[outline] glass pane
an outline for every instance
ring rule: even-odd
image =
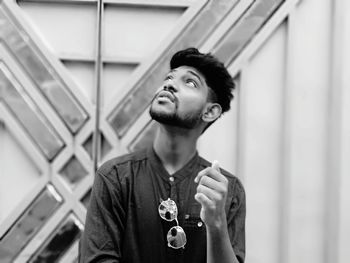
[[[260,0],[255,2],[239,21],[226,33],[224,39],[220,40],[220,42],[213,52],[219,58],[226,61],[234,59],[244,47],[255,35],[262,27],[284,0]]]
[[[68,161],[62,169],[61,168],[60,175],[68,182],[72,189],[74,189],[77,185],[84,177],[88,175],[87,171],[77,158],[73,155]]]
[[[103,134],[104,133],[100,133],[101,137],[101,159],[102,159],[109,153],[112,148],[112,146]]]
[[[23,29],[19,28],[11,21],[8,18],[0,7],[0,19],[2,22],[0,25],[0,37],[16,57],[18,62],[21,64],[26,72],[33,81],[38,89],[43,93],[66,124],[73,134],[78,131],[88,118],[87,114],[79,103],[68,90],[70,90],[63,81],[57,74],[54,68],[50,66],[44,57],[37,48],[37,46],[32,42],[30,37]]]
[[[93,135],[91,134],[85,141],[82,146],[83,146],[83,147],[90,157],[92,160],[93,156]]]
[[[86,208],[87,208],[90,200],[91,192],[91,188],[83,197],[81,200],[81,201]]]
[[[130,96],[123,100],[122,104],[120,104],[117,110],[112,114],[116,114],[108,118],[108,120],[117,133],[118,137],[124,136],[127,131],[129,127],[133,122],[137,116],[139,114],[146,109],[147,106],[150,102],[154,95],[154,93],[158,87],[154,85],[152,88],[146,89],[138,89]]]
[[[48,220],[52,215],[58,208],[62,202],[61,198],[55,190],[52,185],[48,185],[42,193],[36,198],[32,204],[24,213],[14,225],[0,242],[0,258],[2,263],[13,262],[13,260],[26,245],[35,235]]]
[[[0,96],[15,116],[25,128],[33,139],[49,160],[52,160],[60,151],[64,147],[64,143],[47,119],[25,91],[23,87],[19,84],[13,75],[4,64],[0,63]]]
[[[44,243],[46,243],[40,250],[36,252],[33,256],[28,262],[32,263],[47,262],[57,262],[79,237],[80,237],[83,227],[82,225],[75,216],[71,214],[64,221],[54,232],[50,238]]]
[[[101,156],[102,160],[103,158],[112,148],[112,146],[103,134],[104,133],[100,132],[100,148]],[[92,160],[93,156],[92,157],[93,150],[93,135],[91,134],[86,140],[83,144],[83,147],[89,155]]]

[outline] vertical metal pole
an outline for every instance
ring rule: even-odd
[[[101,84],[102,66],[103,68],[102,61],[102,31],[103,9],[103,0],[97,0],[97,18],[96,51],[95,74],[95,127],[93,135],[93,173],[95,173],[100,157],[100,146],[101,142],[100,129],[100,118],[101,96]]]

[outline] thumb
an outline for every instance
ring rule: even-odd
[[[211,167],[217,171],[220,172],[220,168],[219,163],[217,160],[214,160]]]

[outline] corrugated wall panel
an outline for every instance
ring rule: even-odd
[[[281,167],[283,156],[281,152],[283,122],[284,90],[285,83],[284,79],[285,72],[286,25],[282,24],[251,59],[241,73],[241,101],[240,116],[243,127],[239,127],[242,133],[240,145],[244,156],[240,156],[239,170],[244,181],[247,194],[247,262],[278,262],[278,253],[275,252],[279,250],[278,237],[279,213],[279,193],[280,181],[283,176],[281,172]],[[268,245],[265,243],[268,237]]]
[[[341,124],[340,147],[341,150],[340,155],[340,163],[341,167],[340,172],[340,186],[339,221],[339,238],[336,249],[337,249],[338,261],[340,263],[347,263],[350,259],[350,251],[349,247],[350,241],[350,191],[349,192],[350,186],[350,73],[349,75],[350,67],[350,16],[348,15],[350,11],[350,1],[344,1],[339,4],[339,11],[342,18],[342,30],[341,34],[343,43],[342,48],[339,52],[341,69],[339,68],[340,72],[341,98],[340,102],[341,112],[341,119],[340,126]]]
[[[328,118],[327,97],[330,86],[330,53],[331,49],[330,42],[330,1],[311,0],[302,2],[296,11],[290,15],[290,33],[288,45],[288,72],[289,76],[288,91],[288,102],[287,117],[289,122],[288,155],[288,174],[290,185],[290,201],[288,237],[288,262],[324,262],[325,240],[325,214],[327,210],[324,201],[327,194],[325,186],[327,163],[327,136]]]

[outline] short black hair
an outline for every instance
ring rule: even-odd
[[[170,70],[177,68],[181,66],[189,66],[194,68],[200,72],[205,78],[205,80],[210,89],[214,92],[215,96],[212,99],[220,105],[222,109],[222,113],[227,112],[230,108],[230,103],[233,98],[232,90],[236,87],[231,76],[222,62],[221,62],[215,57],[209,53],[201,53],[195,48],[192,47],[176,52],[171,59],[170,64]]]

